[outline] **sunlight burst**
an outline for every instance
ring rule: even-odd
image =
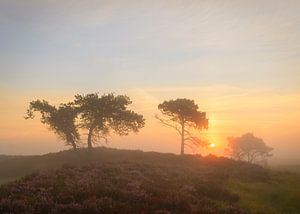
[[[214,148],[216,147],[216,144],[215,143],[211,143],[209,146],[209,147]]]

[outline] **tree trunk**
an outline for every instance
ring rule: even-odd
[[[181,155],[184,155],[184,140],[185,142],[184,137],[184,122],[181,123],[182,128],[181,133]]]
[[[250,163],[251,163],[250,160],[250,153],[248,151],[247,158],[247,162]]]
[[[72,135],[70,134],[66,134],[65,138],[66,136],[66,145],[71,145],[72,146],[74,151],[77,151],[77,146],[75,141]]]
[[[77,151],[77,147],[75,142],[73,140],[71,143],[74,151]]]
[[[92,148],[92,137],[94,129],[94,126],[91,126],[89,130],[87,142],[88,146],[88,149],[91,150]]]

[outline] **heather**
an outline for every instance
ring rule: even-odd
[[[24,167],[28,164],[33,168],[32,161],[37,159],[35,172],[31,172],[32,168],[28,171],[27,175],[15,181],[4,184],[0,187],[0,213],[283,213],[288,209],[289,213],[297,213],[300,209],[297,203],[300,197],[299,193],[294,185],[300,183],[298,177],[293,174],[276,173],[258,166],[225,158],[212,156],[203,157],[198,155],[186,155],[182,156],[160,153],[110,149],[106,148],[97,148],[92,152],[82,149],[77,152],[67,151],[42,156],[28,157],[17,157],[3,158],[0,164],[5,170],[2,164],[12,162],[12,169],[20,164]],[[273,204],[277,201],[277,205]]]

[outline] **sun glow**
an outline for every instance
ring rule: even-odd
[[[216,146],[216,144],[214,143],[212,143],[208,146],[211,148],[215,148]]]

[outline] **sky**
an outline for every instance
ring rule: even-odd
[[[216,144],[217,148],[209,149],[198,148],[199,153],[203,152],[223,155],[228,136],[239,136],[250,131],[260,137],[270,146],[274,148],[274,156],[271,160],[277,163],[300,163],[300,133],[299,129],[300,111],[300,1],[294,0],[243,0],[151,0],[92,0],[88,1],[72,0],[0,0],[0,154],[41,154],[66,149],[61,141],[37,120],[23,120],[30,100],[45,99],[54,104],[72,100],[74,95],[94,92],[105,93],[112,92],[129,95],[133,102],[131,108],[145,116],[147,125],[138,134],[122,137],[113,136],[107,146],[125,149],[179,153],[180,147],[179,137],[171,128],[163,127],[153,116],[159,113],[156,106],[165,100],[185,97],[196,101],[201,111],[206,111],[209,118],[209,129],[202,132],[202,137]]]

